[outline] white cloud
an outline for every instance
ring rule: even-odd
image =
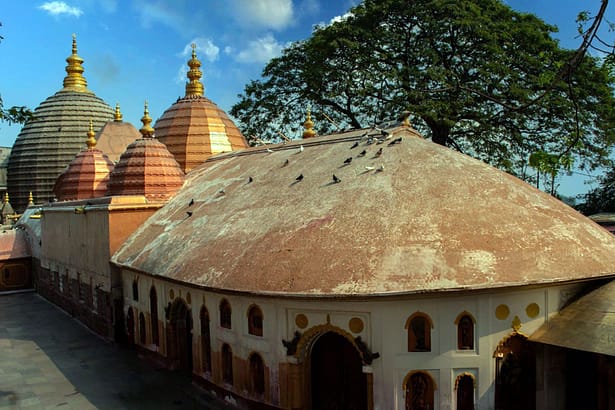
[[[52,1],[41,4],[38,8],[47,12],[53,16],[67,15],[77,17],[81,16],[83,13],[83,11],[77,7],[73,7],[64,2],[60,1]]]
[[[137,10],[140,15],[142,27],[150,28],[156,24],[154,23],[160,23],[171,27],[180,32],[185,25],[185,22],[183,17],[176,7],[173,7],[173,4],[161,1],[156,1],[136,0],[133,4],[134,9]]]
[[[292,0],[234,0],[237,20],[240,24],[260,28],[269,28],[278,30],[287,27],[293,21],[293,5]]]
[[[223,50],[225,54],[230,55],[233,53],[234,53],[234,48],[230,46],[225,46],[224,50]]]
[[[220,49],[209,39],[201,37],[197,37],[191,41],[186,44],[183,50],[180,54],[182,57],[186,57],[191,56],[192,48],[192,44],[196,44],[197,57],[200,58],[205,57],[208,61],[212,62],[218,59]]]
[[[270,34],[268,34],[263,37],[249,42],[247,48],[241,51],[237,55],[236,60],[243,63],[263,63],[267,62],[273,58],[280,55],[284,46],[276,41],[274,37]]]

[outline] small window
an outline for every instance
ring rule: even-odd
[[[212,369],[211,364],[212,359],[211,356],[211,346],[210,325],[210,321],[209,314],[207,308],[203,305],[200,312],[201,338],[202,363],[203,371],[210,374]]]
[[[256,353],[250,355],[249,363],[250,361],[250,391],[255,394],[262,396],[265,391],[265,379],[264,364],[262,359],[260,355]]]
[[[159,345],[158,318],[158,312],[157,295],[156,290],[153,285],[150,290],[150,303],[151,325],[152,343],[157,346]]]
[[[225,343],[222,347],[222,365],[223,381],[228,384],[233,385],[233,355],[231,347]]]
[[[220,303],[220,326],[228,329],[232,329],[232,313],[230,303],[224,298]]]
[[[259,336],[263,336],[263,315],[261,310],[258,306],[254,305],[248,310],[248,318],[249,334]]]
[[[474,350],[474,320],[471,315],[465,312],[458,317],[456,322],[457,326],[457,346],[458,350]]]
[[[406,326],[408,338],[408,352],[431,352],[431,333],[432,323],[430,317],[423,313],[417,312],[410,316],[406,322]]]
[[[144,345],[146,344],[146,322],[144,314],[141,312],[139,315],[139,339],[141,344]]]
[[[138,284],[136,278],[134,281],[133,279],[132,290],[132,294],[134,302],[139,300],[138,288]]]

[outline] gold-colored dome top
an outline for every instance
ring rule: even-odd
[[[32,192],[30,190],[28,198],[28,206],[34,205],[34,201]]]
[[[202,77],[202,73],[200,69],[201,63],[196,56],[196,44],[192,43],[192,58],[188,61],[188,65],[190,69],[187,74],[188,79],[190,80],[186,85],[186,97],[195,96],[203,96],[204,92],[204,87],[200,79]]]
[[[66,60],[68,64],[66,68],[67,74],[63,82],[64,90],[91,93],[91,91],[87,89],[87,81],[83,75],[84,69],[82,65],[84,61],[77,53],[76,35],[73,33],[72,40],[72,53]]]
[[[4,202],[5,204],[9,203],[9,196],[8,192],[5,192],[4,198]]]
[[[304,125],[305,130],[303,133],[303,137],[304,139],[311,138],[315,136],[316,136],[316,132],[313,129],[314,123],[311,118],[311,108],[312,107],[308,106],[307,111],[307,116],[306,120],[303,125]]]
[[[143,124],[143,127],[138,131],[140,131],[143,138],[152,138],[154,134],[155,129],[151,127],[152,118],[149,116],[148,105],[147,101],[145,101],[144,110],[144,114],[141,120]]]
[[[89,130],[87,134],[88,138],[86,142],[88,149],[92,149],[96,147],[97,142],[95,138],[95,133],[93,127],[93,123],[91,119],[90,122],[90,126]]]
[[[114,122],[122,122],[123,116],[120,110],[120,106],[119,103],[116,103],[114,118]]]

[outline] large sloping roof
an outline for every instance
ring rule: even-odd
[[[582,297],[565,308],[545,323],[530,337],[532,341],[579,350],[615,356],[615,279],[607,284]]]
[[[213,157],[190,174],[182,190],[133,234],[111,259],[116,265],[206,287],[264,294],[306,295],[369,295],[486,288],[557,282],[612,275],[615,271],[615,238],[593,222],[556,199],[507,174],[471,158],[424,140],[411,128],[401,127],[390,130],[392,136],[383,144],[369,143],[362,130],[268,147],[259,147]],[[334,173],[342,182],[333,182]],[[399,144],[388,145],[399,137]],[[378,130],[366,130],[379,136]]]

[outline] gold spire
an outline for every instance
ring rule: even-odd
[[[9,191],[5,192],[4,201],[5,204],[8,204],[9,202],[9,196],[8,192]]]
[[[141,119],[143,126],[140,130],[141,134],[142,134],[143,138],[149,138],[153,137],[154,133],[154,129],[150,125],[152,121],[151,117],[149,116],[148,105],[147,101],[145,101],[144,115]]]
[[[66,68],[67,75],[64,79],[63,86],[64,84],[64,90],[92,93],[87,88],[87,82],[83,75],[84,69],[82,65],[84,61],[81,57],[77,55],[77,50],[76,35],[73,33],[72,48],[72,53],[66,60],[68,64]]]
[[[303,125],[304,125],[305,130],[303,133],[303,138],[305,139],[315,137],[316,133],[313,129],[314,123],[311,118],[311,109],[310,105],[308,105],[307,110],[307,118]]]
[[[95,134],[93,128],[93,123],[91,119],[90,122],[90,126],[89,130],[87,134],[88,138],[86,141],[86,143],[88,147],[88,149],[92,149],[96,147],[97,142],[95,138]]]
[[[122,122],[123,116],[120,110],[120,106],[119,103],[116,103],[114,118],[114,122]]]
[[[29,193],[28,202],[28,206],[30,206],[34,205],[33,195],[31,191]]]
[[[188,79],[190,80],[186,85],[186,97],[197,96],[203,96],[204,92],[204,87],[200,80],[202,73],[200,69],[201,63],[196,56],[196,44],[192,43],[192,58],[188,61],[188,65],[190,69],[187,74]]]

